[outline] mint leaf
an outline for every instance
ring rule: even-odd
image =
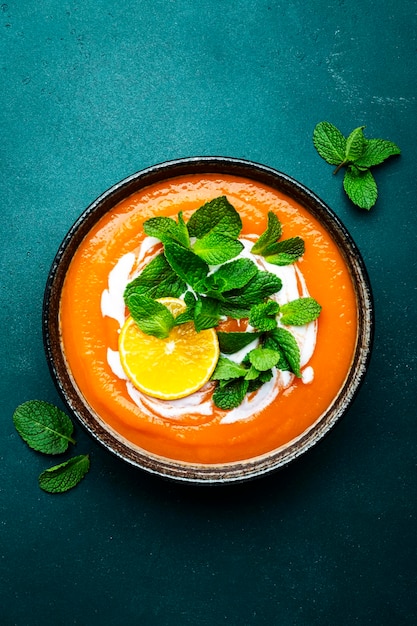
[[[227,302],[222,301],[220,311],[221,315],[229,317],[233,319],[241,319],[248,318],[250,313],[250,305],[241,306],[237,303],[232,304]]]
[[[193,247],[194,254],[196,254],[206,262],[211,265],[217,265],[223,263],[232,259],[239,255],[243,248],[243,244],[239,241],[216,231],[214,231],[209,233],[200,239],[197,239]]]
[[[310,297],[303,297],[282,305],[280,311],[282,315],[280,322],[285,325],[290,325],[301,326],[313,321],[319,316],[321,309],[320,304],[314,299]]]
[[[200,239],[212,232],[216,232],[232,238],[237,238],[242,228],[241,218],[236,210],[229,202],[225,196],[221,196],[212,200],[201,207],[193,214],[187,224],[189,235]]]
[[[313,133],[313,142],[319,154],[328,162],[337,166],[334,172],[336,174],[343,165],[347,167],[343,181],[344,188],[351,201],[361,208],[369,210],[376,202],[378,194],[376,182],[369,168],[381,163],[390,156],[397,155],[401,152],[398,146],[392,142],[379,139],[365,139],[363,132],[364,126],[358,127],[351,132],[347,139],[332,125],[327,122],[321,122],[316,127]]]
[[[290,369],[297,377],[301,377],[300,362],[300,350],[296,340],[292,333],[283,328],[278,328],[270,332],[270,341],[275,342],[282,351]]]
[[[192,292],[187,291],[184,296],[184,301],[187,306],[186,310],[178,315],[175,319],[175,325],[177,326],[194,320],[195,309],[197,302],[197,300],[192,293]]]
[[[127,303],[131,316],[142,331],[146,334],[152,335],[162,339],[168,337],[171,330],[175,325],[175,318],[165,305],[146,296],[140,295],[134,293],[127,297]]]
[[[328,122],[324,121],[316,125],[313,134],[313,143],[320,156],[330,164],[333,165],[338,165],[342,163],[345,158],[347,140],[344,136],[335,126]]]
[[[248,357],[251,364],[259,371],[265,371],[270,369],[275,366],[279,362],[280,358],[280,354],[274,350],[266,348],[260,347],[249,352]]]
[[[232,354],[237,352],[247,346],[259,337],[261,333],[253,332],[227,332],[219,331],[217,334],[219,342],[219,350],[224,354]]]
[[[213,403],[219,408],[223,410],[229,410],[238,406],[241,404],[248,390],[249,382],[243,378],[239,378],[227,382],[221,381],[216,388],[213,395]]]
[[[182,217],[182,213],[180,213],[178,217],[178,224],[174,219],[167,217],[156,217],[146,220],[143,225],[144,230],[147,235],[160,239],[164,244],[170,241],[174,241],[186,247],[189,247],[189,237],[187,228]]]
[[[197,300],[194,310],[194,324],[197,332],[215,327],[219,324],[220,318],[220,302],[212,299],[203,297]]]
[[[278,242],[272,246],[269,247],[264,255],[266,261],[274,265],[283,266],[291,264],[299,260],[305,251],[305,247],[304,240],[299,237],[294,237]]]
[[[146,295],[151,298],[156,299],[162,297],[179,297],[186,291],[187,285],[173,270],[162,253],[155,257],[147,264],[138,277],[131,281],[126,287],[124,294],[125,301],[130,294],[135,293],[139,295]]]
[[[258,372],[258,377],[249,380],[248,392],[250,393],[258,390],[263,384],[267,382],[272,378],[273,374],[272,369],[260,372]],[[258,371],[252,366],[250,372],[252,369],[256,372]],[[245,379],[248,380],[248,374]]]
[[[212,380],[228,380],[238,378],[246,375],[248,370],[244,367],[225,357],[220,356],[218,362],[214,371],[211,377]]]
[[[346,171],[343,181],[343,185],[346,192],[351,201],[359,207],[368,210],[372,208],[376,202],[378,194],[376,182],[372,174],[369,169],[362,171],[354,166],[350,166]]]
[[[32,449],[45,454],[61,454],[67,450],[69,443],[75,444],[75,440],[72,438],[73,426],[71,419],[65,413],[55,406],[45,401],[32,400],[24,403],[17,407],[12,418],[16,429],[20,436]]]
[[[277,322],[276,317],[280,308],[277,302],[273,300],[268,300],[267,302],[261,303],[253,306],[250,311],[249,324],[253,327],[260,331],[270,331],[277,327]]]
[[[234,289],[239,289],[243,287],[257,274],[258,270],[254,262],[249,259],[242,258],[224,264],[212,274],[208,276],[205,282],[205,286],[212,295],[217,292],[220,293]]]
[[[267,249],[269,245],[274,243],[281,237],[282,231],[282,226],[277,216],[271,211],[269,211],[267,216],[268,220],[267,230],[263,233],[261,235],[257,241],[253,246],[251,250],[252,254],[258,254],[263,255],[265,250]]]
[[[364,150],[359,158],[355,160],[355,165],[362,168],[363,167],[368,168],[379,164],[391,156],[397,155],[401,153],[400,148],[393,142],[380,139],[371,139],[366,141]]]
[[[184,248],[176,242],[168,242],[164,247],[164,251],[167,261],[175,273],[184,281],[197,291],[209,272],[209,268],[206,262],[198,256],[192,251]]]
[[[348,137],[346,143],[346,147],[344,161],[345,163],[352,162],[356,161],[362,154],[364,150],[365,146],[365,139],[363,133],[364,125],[353,130]]]
[[[264,271],[258,271],[256,275],[248,282],[242,290],[233,290],[222,293],[225,299],[226,299],[228,304],[240,306],[242,308],[256,304],[268,297],[278,292],[282,287],[282,281],[276,276],[270,272]]]
[[[260,373],[261,373],[255,366],[251,365],[245,376],[245,380],[252,382],[255,380],[259,380]]]
[[[89,455],[80,455],[70,459],[65,462],[50,468],[40,474],[39,479],[39,486],[45,491],[49,493],[63,493],[74,487],[84,478],[90,467]]]

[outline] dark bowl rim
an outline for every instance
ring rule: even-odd
[[[285,467],[302,456],[327,436],[346,413],[362,385],[371,356],[374,337],[374,308],[371,284],[362,255],[344,224],[332,209],[310,189],[290,176],[271,167],[249,160],[231,157],[213,156],[193,156],[162,162],[138,171],[112,185],[92,202],[80,215],[70,228],[58,248],[47,277],[42,308],[42,335],[48,366],[56,388],[64,403],[88,433],[107,450],[131,465],[156,475],[179,482],[204,485],[227,484],[245,481],[260,477]],[[58,313],[61,289],[74,251],[88,232],[99,219],[121,200],[152,184],[187,174],[214,174],[233,175],[258,181],[284,193],[299,203],[318,219],[336,242],[350,271],[358,300],[358,308],[362,314],[358,319],[358,340],[350,372],[335,401],[313,426],[288,445],[261,456],[239,462],[215,465],[188,464],[157,456],[128,445],[97,421],[77,391],[75,382],[66,368],[65,359],[60,347],[60,339]]]

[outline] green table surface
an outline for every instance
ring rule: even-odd
[[[416,436],[417,432],[416,347],[416,163],[417,3],[412,0],[359,1],[195,0],[58,1],[9,0],[1,5],[2,152],[1,253],[1,474],[0,623],[8,625],[262,625],[400,625],[416,623]],[[109,454],[76,424],[77,452],[91,454],[91,471],[80,485],[66,494],[51,496],[38,489],[37,475],[57,461],[29,450],[15,431],[11,417],[16,406],[34,397],[63,406],[50,376],[42,345],[41,318],[43,291],[53,257],[66,232],[89,203],[118,180],[155,163],[193,155],[220,155],[254,160],[284,172],[300,181],[328,203],[343,221],[363,255],[373,287],[376,321],[374,350],[365,382],[343,421],[317,448],[286,470],[249,484],[224,488],[196,488],[163,481],[131,467]],[[391,139],[403,152],[374,170],[380,197],[371,212],[356,209],[343,193],[342,180],[317,154],[312,143],[313,128],[321,120],[331,121],[346,134],[364,124],[366,136]]]

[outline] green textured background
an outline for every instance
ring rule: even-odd
[[[261,0],[128,0],[118,3],[102,0],[12,0],[1,4],[2,153],[1,246],[1,474],[0,623],[8,625],[209,625],[401,625],[416,624],[416,439],[417,432],[416,347],[416,161],[417,3],[410,0],[293,1]],[[55,461],[29,450],[13,429],[12,412],[19,403],[36,397],[62,406],[48,372],[42,345],[41,314],[43,292],[50,265],[63,236],[85,207],[112,184],[144,167],[170,159],[196,155],[221,155],[250,159],[277,168],[302,182],[329,204],[344,222],[364,256],[374,291],[376,315],[375,348],[366,381],[344,421],[314,451],[286,471],[248,485],[211,489],[191,488],[160,481],[128,466],[107,453],[76,426],[77,453],[91,453],[91,472],[75,490],[59,496],[46,495],[37,487],[37,475]],[[366,125],[365,136],[392,139],[403,151],[375,171],[381,197],[370,213],[356,209],[343,194],[341,175],[332,177],[332,168],[319,158],[311,142],[313,128],[321,119],[333,122],[346,134],[356,126]]]

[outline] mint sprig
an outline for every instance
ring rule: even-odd
[[[291,238],[279,241],[281,237],[283,229],[278,217],[270,210],[267,217],[267,228],[260,236],[257,241],[252,247],[251,252],[254,254],[258,254],[263,256],[267,262],[276,265],[283,266],[292,264],[299,260],[303,255],[305,251],[305,245],[302,238],[298,237]]]
[[[38,452],[49,455],[63,454],[68,448],[69,444],[76,444],[72,436],[73,432],[73,423],[67,415],[57,407],[47,402],[38,400],[30,400],[17,407],[13,414],[13,420],[16,430],[29,447]],[[89,455],[79,455],[44,471],[39,477],[39,486],[45,491],[52,493],[62,493],[76,486],[90,469]]]
[[[300,353],[296,339],[285,326],[306,324],[318,317],[321,307],[313,298],[300,298],[281,306],[273,298],[282,288],[281,279],[274,273],[260,269],[252,260],[238,256],[244,247],[237,238],[242,228],[241,217],[224,195],[207,203],[194,212],[187,223],[183,220],[182,213],[178,213],[178,220],[162,217],[149,219],[143,224],[146,234],[159,238],[164,248],[125,289],[124,298],[131,315],[143,332],[166,339],[174,326],[193,322],[197,332],[218,326],[223,316],[235,319],[246,318],[253,330],[249,332],[231,332],[217,331],[221,355],[211,379],[216,385],[212,400],[219,408],[227,410],[239,405],[247,393],[254,391],[272,378],[274,368],[290,371],[300,378]],[[276,214],[272,211],[268,212],[266,228],[252,247],[252,253],[262,255],[267,262],[278,265],[292,264],[304,254],[304,242],[299,236],[281,240],[283,228]],[[183,298],[187,308],[175,318],[158,299],[167,295]],[[222,355],[235,354],[254,343],[240,364]],[[349,150],[353,153],[359,138],[352,137]]]
[[[313,132],[313,143],[320,156],[330,164],[336,166],[335,174],[344,167],[346,168],[343,183],[344,190],[353,203],[359,207],[368,210],[375,205],[378,195],[377,185],[370,168],[380,164],[388,158],[401,153],[400,148],[391,141],[379,139],[366,139],[363,133],[364,125],[356,128],[346,137],[331,123],[324,121],[317,124]]]

